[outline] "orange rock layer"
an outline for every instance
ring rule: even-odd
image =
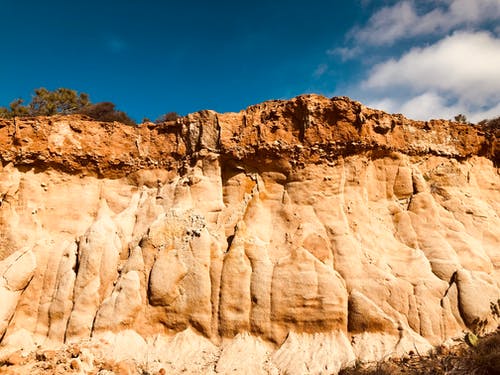
[[[207,373],[334,373],[356,359],[373,360],[417,350],[421,353],[469,329],[479,334],[497,328],[500,316],[500,203],[499,148],[496,136],[475,126],[439,120],[422,123],[368,108],[345,97],[329,99],[308,94],[288,101],[269,101],[236,113],[197,112],[172,122],[132,127],[116,123],[100,123],[77,116],[22,118],[0,122],[0,359],[41,348],[64,350],[80,344],[84,353],[75,367],[90,372],[105,359],[134,361],[148,371]]]

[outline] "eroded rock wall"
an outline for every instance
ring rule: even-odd
[[[466,330],[485,333],[498,327],[500,303],[500,182],[496,139],[472,126],[439,121],[423,123],[375,111],[344,98],[305,96],[288,101],[267,102],[238,113],[220,115],[208,110],[190,115],[176,122],[133,128],[118,124],[102,124],[75,117],[40,118],[0,123],[2,169],[0,173],[0,289],[0,345],[5,356],[13,351],[85,343],[94,354],[119,360],[132,358],[152,370],[211,372],[251,371],[255,373],[331,373],[355,359],[372,360],[416,350],[422,352]]]

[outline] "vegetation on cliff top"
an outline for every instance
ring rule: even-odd
[[[0,107],[0,117],[7,118],[35,116],[50,116],[58,114],[79,114],[86,115],[96,120],[108,122],[116,121],[133,126],[137,123],[124,112],[116,109],[114,103],[108,102],[91,103],[89,95],[85,93],[79,93],[74,90],[66,88],[59,88],[51,92],[43,87],[35,90],[30,102],[25,105],[23,99],[19,98],[10,103],[9,108],[4,107]]]
[[[34,94],[30,102],[26,104],[23,98],[18,98],[11,102],[8,107],[0,107],[0,118],[28,117],[39,116],[50,116],[58,114],[80,114],[88,116],[98,121],[111,122],[115,121],[130,125],[136,125],[136,122],[123,111],[117,110],[115,104],[111,102],[105,102],[91,103],[89,95],[85,93],[79,93],[75,90],[64,88],[59,88],[53,91],[50,91],[43,87],[34,90]],[[477,123],[486,130],[496,130],[500,128],[500,117],[492,119],[486,119]],[[159,123],[174,121],[181,117],[175,112],[169,112],[157,118],[154,122]],[[470,124],[464,114],[459,114],[454,117],[454,121],[461,123]],[[150,122],[149,118],[144,118],[142,122]]]

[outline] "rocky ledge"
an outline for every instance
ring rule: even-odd
[[[422,123],[368,108],[344,97],[330,99],[309,94],[287,101],[269,101],[236,113],[197,112],[171,122],[132,127],[116,123],[99,123],[76,115],[0,120],[0,350],[1,370],[34,373],[48,371],[27,360],[33,353],[72,360],[54,362],[50,371],[88,373],[130,366],[152,372],[189,373],[334,373],[357,360],[367,361],[425,351],[470,331],[481,335],[497,328],[500,320],[500,200],[499,149],[497,136],[476,126],[437,120]]]

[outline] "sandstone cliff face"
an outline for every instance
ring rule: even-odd
[[[421,353],[467,330],[483,333],[497,328],[500,318],[500,196],[499,155],[497,139],[475,127],[442,121],[418,122],[365,107],[346,98],[327,98],[310,95],[287,101],[265,102],[238,113],[197,112],[175,122],[137,127],[93,122],[80,117],[55,117],[0,121],[0,281],[0,352],[4,358],[21,349],[25,353],[42,348],[67,348],[75,342],[87,351],[78,358],[81,373],[95,369],[98,357],[118,362],[131,359],[148,371],[207,373],[334,373],[355,359],[372,360],[416,350]]]

